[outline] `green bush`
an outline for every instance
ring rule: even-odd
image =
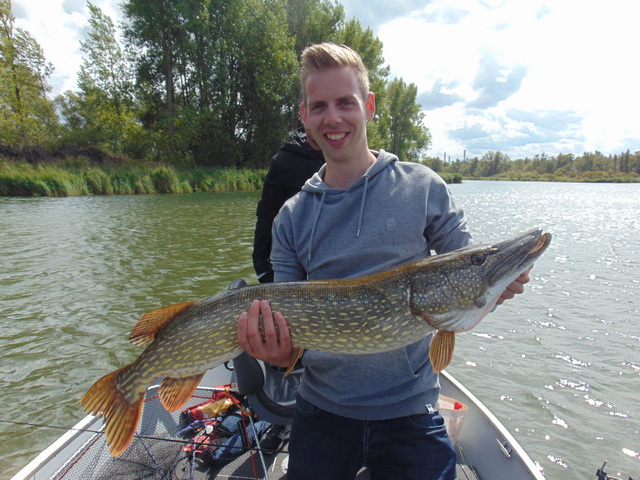
[[[160,167],[151,172],[151,177],[156,193],[177,193],[179,181],[176,171],[169,167]]]

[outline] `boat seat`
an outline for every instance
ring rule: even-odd
[[[251,407],[260,419],[278,425],[288,425],[292,423],[296,400],[296,394],[304,368],[295,369],[288,377],[284,376],[284,369],[272,366],[254,358],[245,352],[233,359],[233,366],[239,393],[245,395]],[[235,281],[230,285],[229,289],[244,287],[248,284],[240,279]]]

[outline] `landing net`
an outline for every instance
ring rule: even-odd
[[[188,425],[193,418],[186,418],[183,412],[198,405],[216,401],[223,389],[217,388],[198,388],[183,410],[175,412],[166,412],[157,396],[157,386],[148,390],[138,431],[128,448],[118,457],[111,457],[102,432],[92,435],[50,479],[78,480],[191,479],[260,479],[277,480],[286,478],[287,453],[282,451],[281,435],[274,445],[274,428],[284,428],[264,423],[253,417],[241,414],[244,407],[236,408],[234,414],[221,417],[219,421],[207,421],[208,427],[198,423]],[[263,451],[260,441],[271,446],[268,451]]]

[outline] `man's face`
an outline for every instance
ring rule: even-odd
[[[310,74],[306,81],[306,103],[301,104],[301,118],[306,129],[321,148],[326,159],[338,161],[344,161],[368,151],[366,136],[366,122],[374,117],[375,109],[375,100],[373,94],[369,93],[364,100],[358,85],[355,71],[349,67],[333,68]]]

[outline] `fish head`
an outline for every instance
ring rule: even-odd
[[[422,260],[423,264],[413,272],[407,284],[407,297],[413,315],[423,319],[436,329],[453,332],[462,332],[475,327],[495,306],[499,298],[508,285],[529,268],[545,251],[551,240],[551,234],[543,232],[539,229],[532,229],[500,243],[471,245],[451,252]]]

